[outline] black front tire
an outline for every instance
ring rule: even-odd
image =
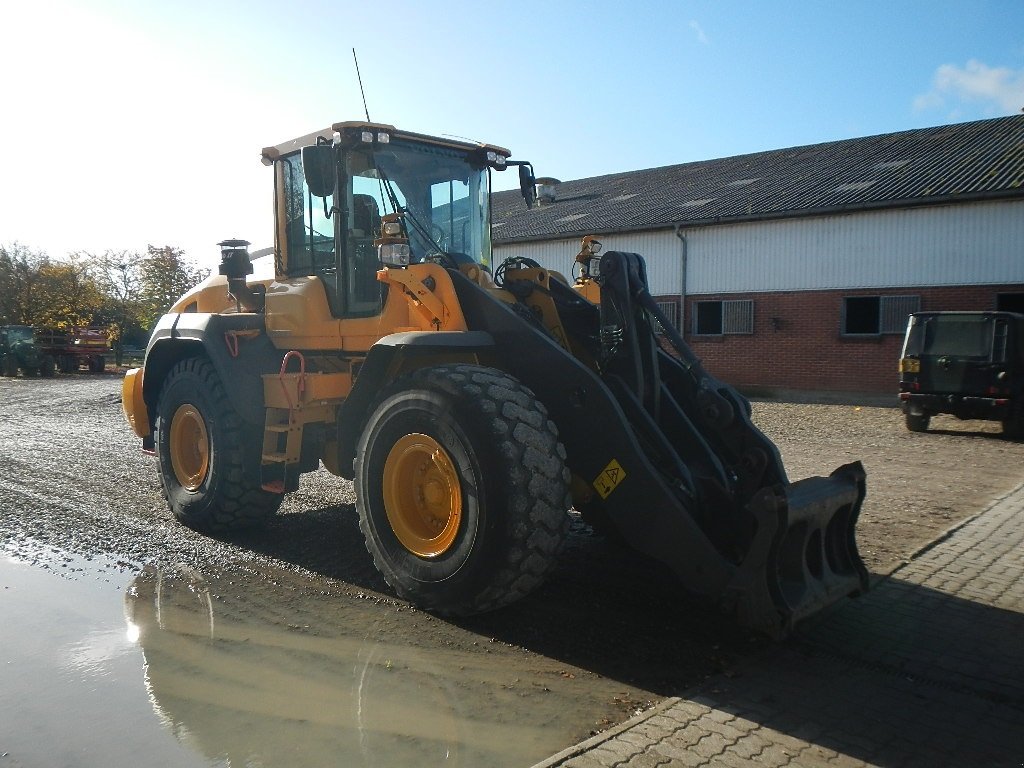
[[[355,484],[361,529],[377,569],[400,596],[423,608],[447,615],[468,615],[492,610],[516,601],[538,587],[552,567],[569,531],[569,474],[556,428],[531,391],[503,371],[472,365],[448,365],[418,370],[395,383],[382,394],[359,441],[355,466]],[[385,485],[402,485],[388,461],[412,435],[437,447],[454,478],[451,504],[460,510],[449,540],[432,552],[419,554],[399,537],[388,516],[407,514],[408,510],[385,505]]]
[[[914,432],[924,432],[928,429],[930,421],[930,415],[926,414],[917,415],[908,413],[905,416],[905,422],[907,430]]]
[[[206,532],[226,532],[261,525],[276,512],[282,501],[282,495],[262,489],[259,481],[261,437],[241,419],[231,402],[217,372],[208,360],[201,358],[187,358],[176,365],[166,377],[156,408],[155,439],[162,485],[169,505],[176,518],[189,527]],[[183,481],[181,467],[175,469],[173,457],[187,454],[189,447],[174,443],[172,424],[176,414],[190,412],[194,424],[201,424],[206,436],[206,462],[199,464],[193,481]]]

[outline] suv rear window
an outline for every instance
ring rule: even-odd
[[[962,315],[941,315],[928,317],[915,317],[910,326],[905,347],[904,356],[936,355],[987,360],[992,356],[995,321],[993,317]]]

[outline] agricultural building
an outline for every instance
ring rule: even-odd
[[[1024,310],[1024,117],[1020,115],[559,182],[543,179],[537,205],[527,210],[518,191],[497,193],[492,217],[496,262],[512,255],[530,258],[568,277],[582,235],[595,234],[605,249],[638,252],[646,259],[652,292],[712,373],[745,389],[850,392],[895,392],[898,358],[908,313],[920,310]]]

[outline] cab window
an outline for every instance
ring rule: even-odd
[[[300,156],[296,154],[282,159],[284,191],[285,236],[288,256],[285,272],[290,276],[332,274],[336,269],[336,259],[333,223],[325,214],[324,201],[311,195],[305,183]],[[326,199],[327,211],[335,204],[332,196]]]

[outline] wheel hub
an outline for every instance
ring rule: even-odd
[[[178,407],[172,418],[170,429],[170,454],[172,469],[179,484],[188,491],[197,491],[205,480],[209,469],[210,448],[208,434],[203,416],[194,405],[186,403]]]
[[[455,468],[447,452],[433,437],[418,433],[402,436],[391,449],[385,462],[383,477],[384,506],[391,527],[402,546],[412,553],[422,557],[436,557],[449,550],[454,543],[460,527],[462,515],[461,485]]]

